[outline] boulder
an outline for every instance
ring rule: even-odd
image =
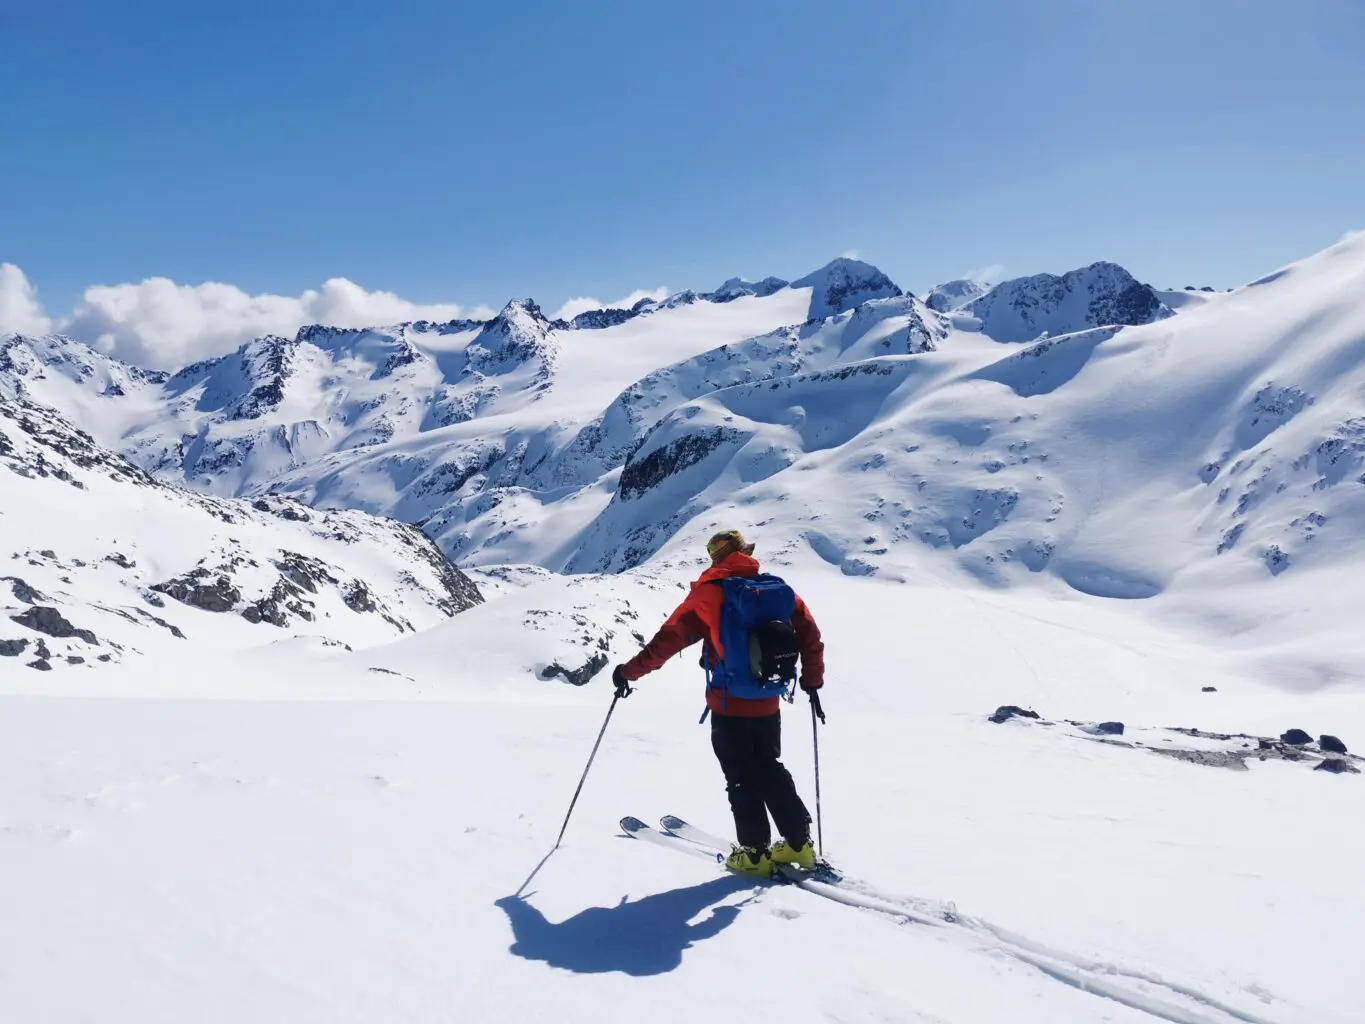
[[[12,640],[0,640],[0,656],[13,657],[21,655],[25,650],[30,642],[26,639],[16,639]]]
[[[1320,762],[1314,767],[1314,771],[1325,771],[1338,774],[1351,773],[1360,774],[1360,769],[1350,762],[1342,758],[1327,758]]]
[[[1302,729],[1292,728],[1281,735],[1280,739],[1284,743],[1296,746],[1306,745],[1312,742],[1312,737]]]
[[[1337,737],[1329,734],[1325,734],[1320,736],[1318,741],[1320,749],[1326,752],[1341,754],[1345,755],[1348,751],[1346,745]]]

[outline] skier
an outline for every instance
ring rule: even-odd
[[[747,875],[769,877],[775,863],[814,868],[816,860],[810,837],[810,816],[781,760],[780,699],[788,684],[776,678],[793,679],[798,653],[801,665],[800,687],[811,695],[823,685],[824,660],[821,634],[805,603],[779,578],[761,574],[750,543],[735,529],[714,534],[706,546],[712,563],[691,586],[690,593],[638,655],[613,669],[612,680],[619,698],[631,693],[630,683],[661,667],[668,659],[700,639],[704,642],[701,666],[707,670],[707,712],[711,717],[711,742],[726,781],[738,845],[726,862],[728,870]],[[769,812],[782,838],[770,848]],[[736,616],[756,609],[760,621],[737,621]],[[755,658],[763,658],[763,680],[754,679]]]

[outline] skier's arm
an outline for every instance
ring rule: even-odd
[[[664,665],[668,659],[705,636],[705,627],[693,607],[691,597],[674,611],[642,651],[622,666],[622,673],[625,679],[632,682]]]
[[[822,688],[824,677],[824,646],[819,628],[805,603],[798,595],[792,623],[800,647],[801,673],[801,685],[803,689],[812,690]]]

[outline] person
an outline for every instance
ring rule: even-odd
[[[618,696],[628,696],[632,682],[661,667],[671,657],[701,639],[704,643],[702,665],[708,669],[707,708],[711,718],[711,742],[725,779],[738,845],[726,862],[726,868],[745,875],[770,876],[774,864],[793,864],[810,870],[817,862],[810,838],[810,816],[786,767],[781,762],[780,695],[743,698],[727,691],[720,666],[733,651],[724,651],[721,638],[726,589],[722,582],[732,577],[760,577],[760,564],[753,556],[754,547],[735,529],[714,534],[706,547],[712,563],[692,585],[689,594],[637,656],[615,667],[612,677]],[[824,676],[824,646],[818,626],[804,602],[775,577],[761,577],[777,583],[794,602],[789,624],[801,665],[800,686],[815,700]],[[770,813],[781,837],[771,848]]]

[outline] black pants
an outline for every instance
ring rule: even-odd
[[[739,844],[746,847],[767,848],[771,841],[769,812],[783,839],[798,848],[808,841],[810,816],[796,789],[791,775],[779,759],[781,752],[781,715],[776,713],[763,717],[735,717],[713,714],[711,735],[713,748],[723,771]]]

